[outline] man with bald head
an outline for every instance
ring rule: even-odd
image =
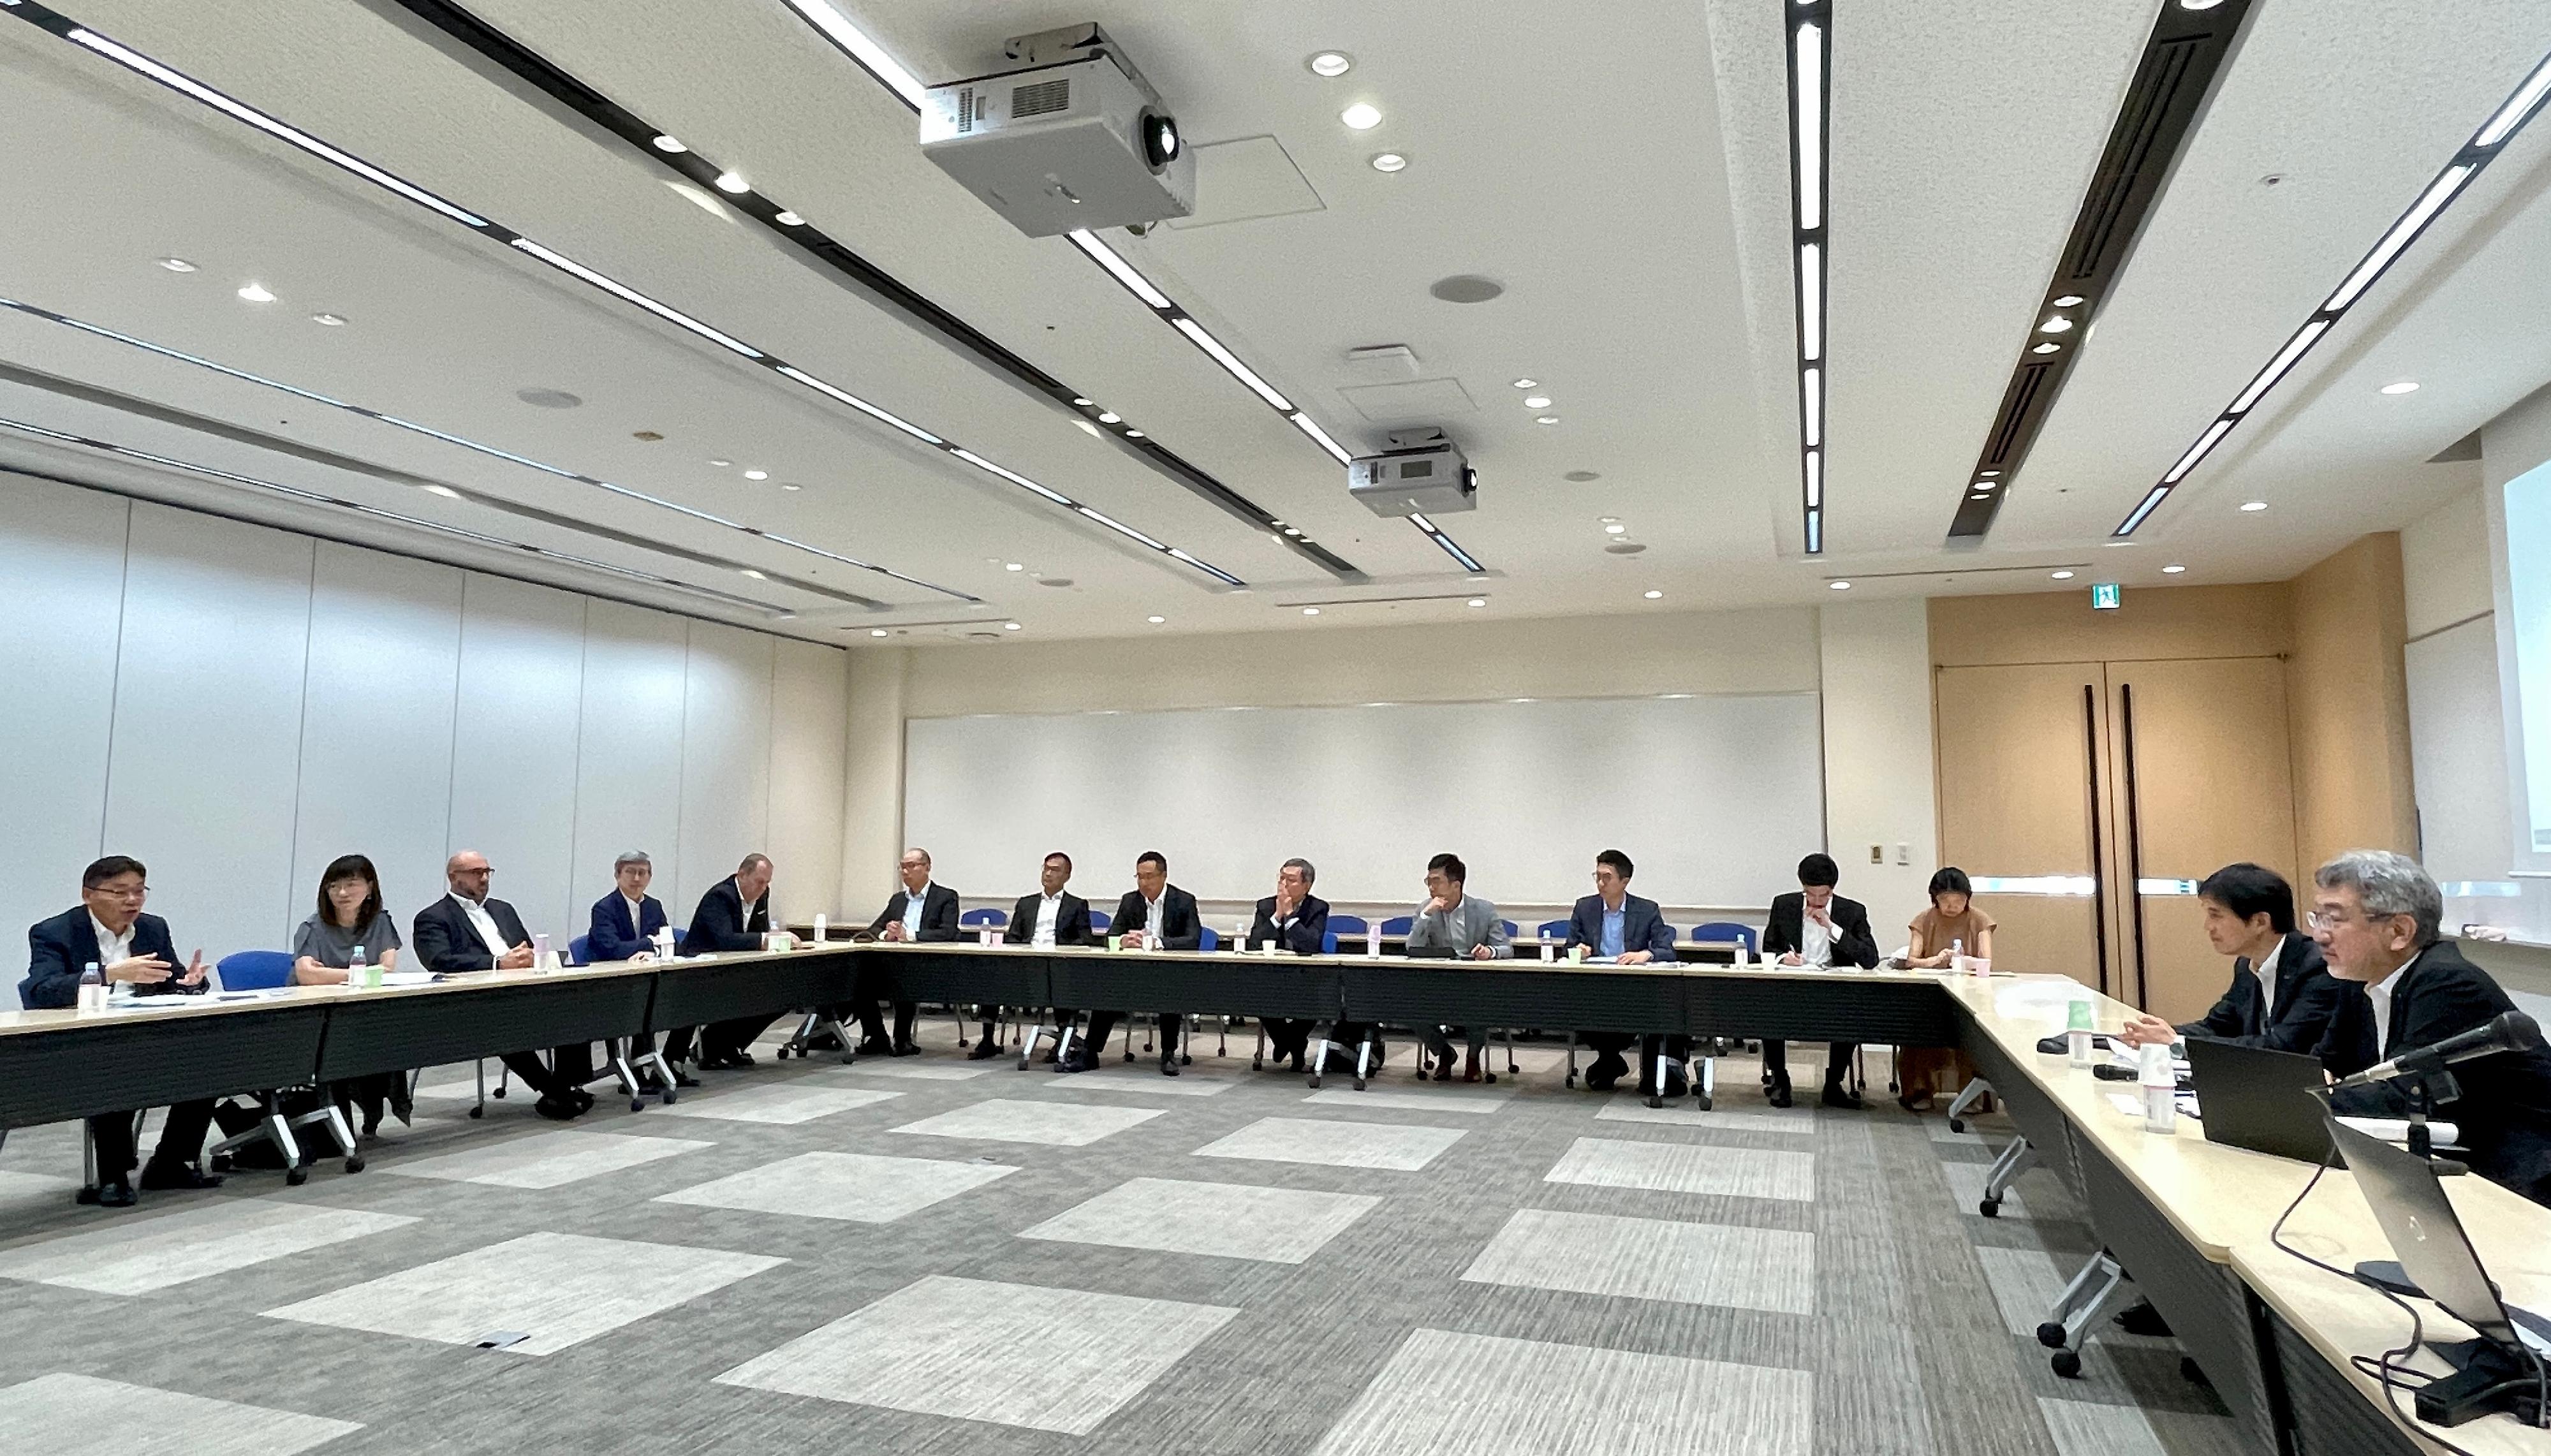
[[[530,970],[534,965],[534,952],[521,918],[510,904],[488,895],[493,872],[487,857],[471,849],[454,854],[447,862],[448,894],[420,910],[413,921],[412,948],[424,970],[438,974]],[[552,1120],[569,1120],[591,1107],[594,1099],[582,1090],[591,1073],[589,1045],[555,1048],[554,1067],[545,1067],[532,1052],[512,1052],[501,1058],[514,1075],[540,1093],[535,1110]]]
[[[682,938],[682,951],[688,955],[762,951],[771,927],[767,894],[775,872],[768,856],[754,852],[743,858],[736,873],[706,890]],[[749,1046],[781,1014],[776,1012],[714,1023],[701,1030],[699,1067],[710,1070],[739,1070],[755,1065]]]
[[[951,888],[933,883],[931,857],[926,849],[914,847],[903,852],[898,865],[899,886],[867,930],[878,940],[893,942],[952,942],[960,939],[960,896]],[[893,1003],[893,1033],[889,1042],[878,1002],[863,993],[857,1003],[864,1036],[859,1052],[863,1055],[911,1056],[919,1052],[913,1036],[918,1005],[907,1000]]]

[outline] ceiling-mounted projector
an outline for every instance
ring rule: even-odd
[[[1476,509],[1477,474],[1441,428],[1427,427],[1388,433],[1386,439],[1390,448],[1378,455],[1354,459],[1349,466],[1349,494],[1379,516],[1405,516],[1414,512],[1432,516]]]
[[[1079,230],[1145,225],[1194,212],[1194,162],[1175,122],[1159,95],[1097,24],[1089,23],[1008,39],[1002,52],[1019,67],[930,88],[920,113],[920,140],[925,156],[1026,235],[1042,238]]]

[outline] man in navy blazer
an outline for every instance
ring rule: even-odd
[[[899,859],[900,887],[867,929],[878,940],[893,942],[953,942],[961,938],[959,893],[932,881],[932,858],[926,850],[916,847],[907,849]],[[864,1036],[859,1050],[862,1055],[911,1056],[920,1052],[912,1037],[918,1006],[909,1000],[895,1002],[893,1036],[889,1043],[879,1006],[872,997],[862,995],[857,1005]]]
[[[1564,947],[1585,946],[1589,957],[1601,957],[1620,965],[1668,964],[1677,961],[1673,932],[1655,901],[1629,894],[1628,887],[1635,871],[1632,860],[1621,850],[1606,850],[1596,855],[1593,874],[1596,893],[1576,901]],[[1620,1054],[1638,1037],[1615,1030],[1589,1032],[1580,1038],[1600,1054],[1584,1074],[1588,1088],[1609,1092],[1629,1067]],[[1657,1087],[1654,1062],[1660,1050],[1679,1064],[1689,1061],[1689,1037],[1649,1033],[1642,1039],[1641,1088]],[[1684,1092],[1684,1077],[1677,1071],[1664,1079],[1664,1096],[1680,1097]],[[1704,1092],[1700,1103],[1705,1109],[1709,1102]]]
[[[1276,894],[1256,901],[1254,920],[1242,949],[1260,949],[1272,943],[1298,955],[1318,955],[1326,952],[1326,926],[1330,911],[1329,903],[1310,892],[1317,871],[1307,860],[1293,857],[1279,867]],[[1317,1023],[1305,1018],[1281,1017],[1262,1020],[1276,1060],[1291,1059],[1295,1072],[1304,1070],[1310,1036]],[[1332,1042],[1350,1044],[1348,1023],[1338,1024]]]
[[[2344,1077],[2371,1065],[2380,1055],[2372,1040],[2370,1015],[2341,1016],[2343,1010],[2364,998],[2363,988],[2330,975],[2318,944],[2296,929],[2292,886],[2273,871],[2244,861],[2218,869],[2197,885],[2205,932],[2214,950],[2233,958],[2232,981],[2223,995],[2201,1019],[2174,1026],[2144,1012],[2130,1014],[2120,1035],[2131,1046],[2194,1036],[2283,1052],[2322,1056],[2330,1074]]]
[[[31,1010],[75,1007],[86,967],[96,965],[105,984],[129,986],[136,996],[201,994],[208,985],[200,949],[180,968],[165,921],[141,911],[148,893],[146,867],[128,856],[105,856],[82,872],[82,905],[29,927],[30,969],[20,988],[22,1003]],[[208,1098],[171,1105],[153,1157],[143,1168],[139,1187],[145,1191],[216,1188],[223,1180],[201,1174],[196,1167],[216,1103]],[[108,1207],[128,1207],[138,1201],[130,1176],[136,1161],[134,1112],[121,1111],[88,1118],[99,1180],[94,1190],[82,1189],[79,1199]]]
[[[1004,944],[1044,947],[1088,946],[1093,935],[1086,900],[1067,890],[1072,867],[1069,854],[1057,851],[1046,856],[1041,864],[1040,890],[1019,897],[1002,935]],[[1003,1049],[998,1039],[998,1006],[980,1006],[981,1025],[976,1044],[969,1055],[970,1060],[987,1060],[999,1055]]]
[[[420,908],[412,923],[411,947],[422,968],[436,976],[533,968],[534,950],[520,916],[509,903],[489,896],[493,869],[484,854],[464,849],[447,860],[448,894]],[[507,1052],[501,1059],[509,1070],[539,1094],[535,1110],[553,1120],[571,1120],[593,1105],[593,1097],[582,1090],[591,1073],[589,1045],[554,1048],[554,1068],[544,1066],[532,1051]]]
[[[585,950],[586,963],[654,960],[656,933],[668,927],[668,918],[661,901],[646,892],[652,882],[652,859],[643,851],[628,851],[617,857],[614,867],[615,889],[596,901],[591,910]],[[694,1029],[686,1026],[668,1032],[662,1064],[669,1070],[677,1087],[696,1087],[698,1083],[681,1070],[679,1064],[689,1056]],[[657,1050],[653,1031],[638,1036],[634,1050],[641,1059]],[[654,1079],[653,1064],[642,1064],[646,1076]]]
[[[687,955],[762,951],[770,929],[768,890],[775,872],[769,858],[755,852],[744,857],[736,873],[709,888],[703,895],[680,942]],[[781,1013],[739,1017],[711,1024],[700,1031],[700,1067],[711,1070],[740,1070],[756,1063],[748,1048]]]

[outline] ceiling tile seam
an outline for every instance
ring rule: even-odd
[[[721,202],[761,225],[767,234],[815,259],[874,304],[1036,395],[1092,423],[1105,439],[1245,523],[1260,530],[1276,519],[1273,513],[1129,423],[1110,417],[1084,395],[758,189],[727,185],[737,179],[693,149],[666,150],[658,140],[669,135],[501,30],[449,0],[394,0],[418,20],[615,137],[636,156],[702,187],[714,187]],[[867,402],[783,368],[779,371],[936,447],[945,443]],[[1285,543],[1334,574],[1361,575],[1357,568],[1305,539]]]
[[[6,12],[24,18],[40,30],[114,62],[473,230],[766,368],[844,402],[859,403],[864,413],[930,441],[944,452],[968,460],[970,454],[822,382],[791,365],[506,227],[466,211],[435,194],[115,42],[32,0],[18,0]],[[1232,587],[1246,585],[1240,578],[1187,553],[1159,548],[1159,552]],[[843,555],[834,559],[951,595],[967,596]],[[1005,470],[1003,478],[1023,478]]]
[[[2161,7],[2143,45],[2047,284],[2028,325],[2007,384],[1987,429],[1976,464],[1961,480],[1947,533],[1948,541],[1979,541],[1990,533],[2095,324],[2099,308],[2115,288],[2225,73],[2251,11],[2251,0],[2222,0],[2199,11],[2169,3]]]
[[[2373,288],[2451,205],[2469,192],[2471,183],[2540,112],[2551,93],[2551,53],[2545,53],[2382,235],[2328,296],[2114,528],[2112,538],[2129,538],[2236,427],[2255,413],[2256,408]]]

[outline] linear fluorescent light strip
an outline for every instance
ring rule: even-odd
[[[501,225],[471,213],[390,173],[41,6],[15,4],[8,7],[41,28],[459,223],[663,320],[942,450],[956,454],[956,448],[944,440],[591,267]],[[834,25],[856,34],[837,12],[808,0],[799,11],[829,35]],[[892,87],[892,76],[863,58],[861,63]],[[1194,564],[1219,579],[1236,580],[1217,569]],[[831,27],[815,10],[831,14]],[[918,89],[906,95],[917,105]],[[946,593],[969,600],[964,593]]]
[[[1468,572],[1477,574],[1484,573],[1485,569],[1446,533],[1420,513],[1412,513],[1406,518],[1449,555]]]
[[[56,431],[0,416],[0,428],[213,478],[314,504],[328,506],[473,543],[542,557],[721,601],[772,616],[791,617],[796,613],[769,604],[665,577],[418,517],[110,442]]]
[[[1,307],[245,382],[275,390],[554,476],[597,488],[620,497],[679,514],[693,520],[767,540],[967,602],[980,599],[860,559],[773,536],[725,517],[424,425],[14,299],[0,296]]]
[[[2484,168],[2502,154],[2503,146],[2536,114],[2551,91],[2551,55],[2545,55],[2356,265],[2337,287],[2111,533],[2121,539],[2136,531],[2203,459],[2319,343]]]
[[[856,59],[865,68],[917,111],[926,97],[927,87],[867,35],[849,22],[835,7],[823,0],[784,0],[794,10]]]
[[[1829,160],[1826,116],[1829,73],[1827,51],[1829,8],[1815,0],[1799,0],[1805,14],[1793,12],[1790,24],[1790,124],[1794,177],[1793,234],[1799,373],[1801,521],[1805,553],[1812,557],[1823,553],[1826,346],[1825,187]]]

